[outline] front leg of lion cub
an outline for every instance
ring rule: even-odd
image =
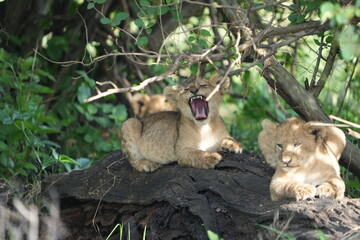
[[[291,182],[290,183],[288,179],[274,178],[271,182],[270,187],[271,197],[272,201],[276,201],[289,198],[296,199],[297,201],[315,197],[317,191],[316,187],[310,184],[304,183],[295,182]]]
[[[320,197],[321,198],[340,199],[342,199],[344,196],[345,189],[345,185],[344,181],[340,178],[337,178],[335,177],[317,186],[317,191],[316,195]]]
[[[178,150],[176,154],[178,162],[179,165],[183,166],[187,166],[197,168],[209,169],[213,168],[222,160],[222,156],[219,153],[215,152],[208,152],[200,150],[196,150],[188,147],[186,147],[179,150]]]

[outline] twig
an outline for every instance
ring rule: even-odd
[[[315,123],[310,123],[311,126],[317,126],[332,127],[349,127],[349,125],[345,124],[335,124],[329,123],[315,122],[317,123],[313,122]]]
[[[336,115],[339,115],[342,109],[348,90],[350,87],[353,76],[355,72],[356,68],[359,58],[356,58],[356,59],[353,70],[350,75],[345,87],[344,94],[342,97],[338,111]]]
[[[268,3],[257,7],[253,7],[248,10],[250,11],[256,11],[266,8],[273,6],[280,5],[284,2],[288,0],[281,0],[279,1],[270,2]]]
[[[239,50],[239,45],[241,37],[240,30],[237,33],[237,39],[235,45],[236,52],[238,55],[236,60],[230,64],[230,65],[227,71],[221,80],[216,86],[211,93],[207,96],[206,101],[209,101],[215,93],[219,91],[220,90],[220,86],[225,82],[231,70],[235,64],[241,63],[241,54]]]
[[[324,86],[331,72],[332,71],[336,56],[340,48],[337,39],[336,33],[337,31],[335,30],[333,39],[328,57],[327,57],[325,66],[321,75],[315,87],[312,89],[311,90],[316,98],[317,97],[318,97]]]
[[[312,77],[312,79],[310,85],[311,89],[314,85],[315,87],[317,73],[318,73],[320,62],[322,57],[322,53],[323,47],[324,36],[322,36],[321,39],[319,49],[319,51],[316,64],[315,67]]]
[[[178,57],[175,61],[171,69],[170,69],[166,72],[158,76],[155,76],[147,79],[142,82],[137,86],[130,87],[124,88],[118,88],[115,84],[107,82],[103,84],[110,84],[115,88],[111,89],[106,90],[108,91],[102,92],[98,91],[98,94],[83,101],[86,102],[90,102],[109,95],[116,93],[121,93],[134,91],[138,91],[144,88],[149,84],[158,81],[160,81],[165,78],[173,74],[177,69],[180,64],[180,59],[181,61],[182,57]],[[96,83],[99,84],[99,82]]]
[[[360,133],[359,133],[348,128],[348,130],[347,128],[345,132],[348,136],[349,135],[358,139],[360,139]]]
[[[360,125],[352,122],[348,121],[336,116],[332,115],[329,116],[330,119],[345,123],[351,126],[351,127],[360,128]]]

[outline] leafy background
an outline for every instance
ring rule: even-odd
[[[125,5],[103,0],[75,0],[64,3],[55,2],[47,6],[46,14],[39,17],[35,28],[20,33],[7,28],[0,30],[0,176],[17,191],[22,191],[25,183],[35,188],[37,182],[49,174],[87,168],[110,152],[121,148],[118,136],[122,123],[133,114],[125,93],[108,95],[92,102],[85,101],[90,97],[109,88],[109,84],[101,85],[96,83],[110,81],[121,87],[137,86],[142,80],[165,73],[174,63],[171,58],[158,60],[148,57],[155,42],[151,37],[162,16],[170,15],[179,25],[168,38],[159,52],[163,54],[202,53],[216,44],[214,28],[210,26],[210,9],[206,7],[192,17],[184,16],[180,4],[170,0],[164,1],[129,1],[130,13],[125,9]],[[278,50],[276,56],[301,84],[313,77],[320,47],[326,57],[334,37],[338,39],[341,50],[329,79],[318,99],[326,114],[335,114],[352,122],[359,123],[360,110],[358,106],[360,95],[360,83],[358,61],[360,54],[359,24],[350,22],[360,16],[360,0],[353,5],[343,6],[335,1],[304,1],[288,2],[285,8],[270,7],[260,10],[258,14],[265,20],[274,15],[274,21],[290,25],[312,20],[330,21],[332,29],[322,34],[309,36]],[[231,135],[243,143],[247,151],[258,154],[257,135],[261,129],[260,123],[265,117],[280,122],[295,114],[268,86],[255,68],[251,68],[241,74],[232,76],[231,90],[224,98],[221,111]],[[201,71],[207,73],[206,78],[224,67],[223,59],[210,64],[190,64],[185,60],[180,63],[178,75],[172,75],[141,90],[150,94],[161,93],[164,86],[181,82],[194,77]],[[221,23],[217,28],[226,48],[224,58],[235,59],[234,48],[234,37],[229,34],[227,24]],[[343,167],[342,174],[347,183],[347,193],[355,197],[360,196],[359,180]],[[121,52],[132,53],[137,52],[146,54],[136,58],[132,56],[121,56]],[[0,0],[0,10],[11,2]],[[323,69],[325,62],[322,58],[318,69]],[[255,2],[254,7],[261,6],[266,3]],[[37,17],[35,10],[28,18]],[[359,140],[350,138],[354,143],[359,144]],[[242,63],[237,68],[246,65]],[[240,2],[240,6],[247,4]]]

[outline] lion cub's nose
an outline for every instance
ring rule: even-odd
[[[191,89],[190,92],[194,94],[195,94],[200,90],[196,88],[195,89]]]
[[[286,165],[287,165],[293,160],[291,159],[283,159],[282,162]]]

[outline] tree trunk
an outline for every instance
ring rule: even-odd
[[[269,184],[274,170],[258,159],[248,154],[224,154],[224,160],[214,169],[200,169],[181,167],[176,164],[165,166],[152,174],[135,172],[119,150],[110,154],[103,160],[89,169],[74,171],[70,173],[50,176],[43,181],[42,189],[45,196],[51,196],[56,191],[61,201],[61,216],[69,231],[68,239],[99,239],[105,239],[119,222],[123,224],[125,235],[130,235],[131,239],[141,239],[146,225],[146,239],[207,239],[207,229],[226,239],[274,239],[279,235],[279,231],[304,239],[319,239],[318,230],[322,231],[329,239],[339,239],[345,237],[360,237],[356,229],[360,220],[360,200],[345,199],[341,202],[323,199],[315,199],[297,202],[291,201],[271,202],[269,194]],[[119,230],[115,230],[110,239],[119,239]]]

